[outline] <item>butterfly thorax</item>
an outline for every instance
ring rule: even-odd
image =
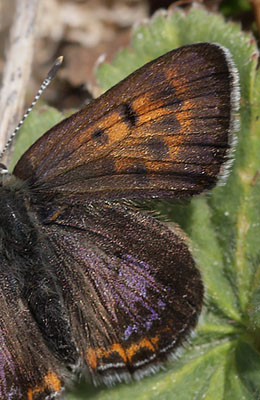
[[[32,246],[36,242],[37,234],[29,215],[25,205],[26,197],[24,194],[24,190],[18,189],[10,183],[0,187],[0,216],[1,238],[7,245],[12,247],[12,250],[29,251]]]

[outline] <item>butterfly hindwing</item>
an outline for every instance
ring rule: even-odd
[[[64,289],[64,302],[71,319],[72,332],[75,336],[75,342],[90,373],[94,382],[112,383],[117,380],[128,380],[134,375],[138,377],[158,366],[183,340],[195,324],[202,306],[203,288],[199,273],[188,248],[180,233],[175,233],[159,222],[125,205],[117,203],[94,203],[84,206],[67,206],[59,213],[51,213],[43,225],[55,257],[50,261],[54,265],[53,270]]]
[[[62,391],[64,382],[61,376],[65,374],[62,370],[62,365],[52,354],[43,340],[41,333],[31,314],[26,301],[22,294],[21,284],[13,274],[13,265],[11,268],[7,259],[1,256],[0,293],[0,313],[1,317],[0,332],[0,396],[1,400],[41,400],[57,396]],[[19,268],[24,268],[21,264]]]

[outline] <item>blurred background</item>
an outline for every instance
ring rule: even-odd
[[[26,100],[29,104],[54,59],[60,55],[64,56],[63,66],[54,82],[44,95],[44,99],[50,104],[60,109],[69,108],[79,108],[89,97],[88,90],[96,96],[99,94],[95,77],[95,67],[101,59],[111,60],[118,50],[130,44],[131,32],[134,26],[150,16],[159,9],[178,6],[183,7],[184,10],[191,6],[192,1],[150,0],[39,0],[35,32],[34,53],[32,67],[33,71],[28,87]],[[251,27],[254,20],[253,5],[247,0],[202,0],[198,2],[203,4],[209,9],[215,11],[219,10],[226,16],[235,20],[239,20],[245,27]],[[9,43],[8,39],[10,28],[13,22],[16,4],[15,0],[0,0],[0,78],[1,76]]]

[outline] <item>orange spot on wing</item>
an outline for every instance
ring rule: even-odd
[[[154,336],[156,337],[152,337],[151,340],[151,341],[155,347],[157,347],[159,339],[159,336]]]
[[[90,365],[92,369],[96,369],[97,367],[98,359],[97,355],[97,351],[95,351],[91,346],[87,351],[85,358],[88,364],[90,364]]]
[[[127,358],[125,352],[123,348],[120,344],[116,343],[117,344],[113,344],[111,347],[110,353],[111,353],[115,352],[119,354],[124,361],[125,363],[127,360]]]
[[[110,114],[105,118],[98,123],[98,127],[99,129],[103,129],[108,136],[108,142],[107,146],[119,141],[121,141],[128,135],[130,131],[128,125],[123,121],[121,116],[116,112]]]
[[[90,365],[93,370],[97,368],[99,359],[107,358],[113,353],[117,353],[121,358],[125,364],[132,363],[132,359],[141,349],[145,348],[151,351],[151,352],[155,352],[158,348],[160,337],[160,333],[150,338],[144,338],[140,340],[135,343],[133,343],[124,349],[122,345],[118,343],[115,343],[106,349],[102,347],[95,348],[91,347],[86,351],[85,359],[88,365]],[[170,331],[171,330],[167,327],[160,332]]]
[[[54,373],[50,371],[48,373],[43,379],[42,385],[37,386],[33,388],[30,388],[27,393],[27,400],[33,400],[35,394],[43,392],[48,388],[53,389],[54,392],[59,392],[61,389],[61,382],[57,375]]]
[[[59,216],[67,207],[67,205],[63,205],[61,208],[54,212],[54,213],[50,218],[49,216],[49,221],[55,221]]]
[[[163,108],[164,102],[157,99],[156,103],[150,99],[150,93],[147,93],[146,95],[140,96],[133,101],[132,104],[133,109],[136,113],[138,117],[138,121],[137,125],[141,125],[148,122],[149,120],[158,118],[166,114],[168,114],[172,112],[170,111],[165,108]]]
[[[131,346],[126,349],[126,353],[129,360],[130,361],[131,361],[133,356],[142,348],[146,348],[154,352],[156,350],[151,342],[151,341],[145,338],[136,343],[132,344]]]
[[[149,102],[150,97],[150,93],[148,92],[146,93],[142,93],[144,94],[140,95],[134,99],[133,100],[131,103],[132,107],[138,115],[139,118],[140,116],[140,114],[141,109],[143,114],[144,110],[143,112],[144,108],[147,112],[149,109],[150,100]]]
[[[112,345],[107,349],[100,347],[94,350],[92,347],[89,348],[86,355],[85,356],[86,361],[90,364],[93,369],[97,369],[98,359],[103,358],[108,358],[111,354],[116,353],[121,357],[124,362],[127,362],[127,358],[125,352],[123,348],[119,343],[116,343]]]
[[[47,386],[51,387],[56,391],[60,391],[61,389],[61,382],[57,375],[54,373],[49,372],[47,376],[44,379],[45,382]]]

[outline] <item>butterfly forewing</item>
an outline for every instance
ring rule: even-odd
[[[213,186],[223,168],[223,163],[227,160],[231,143],[230,131],[238,99],[237,90],[236,73],[228,51],[217,45],[205,43],[187,46],[174,50],[151,62],[135,72],[85,108],[54,127],[35,143],[22,157],[15,168],[14,174],[23,179],[29,179],[31,187],[36,191],[48,196],[52,194],[67,201],[93,199],[104,199],[128,197],[180,197],[193,195]]]

